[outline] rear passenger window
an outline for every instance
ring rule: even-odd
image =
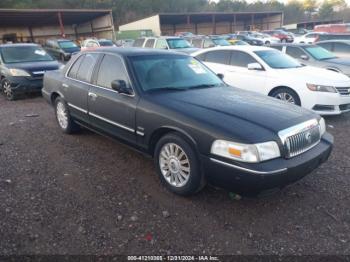
[[[98,57],[98,54],[86,54],[84,58],[81,63],[81,64],[77,73],[76,79],[89,83],[91,80],[92,73]]]
[[[123,80],[128,83],[128,79],[126,71],[124,67],[123,61],[119,57],[110,55],[105,55],[101,63],[99,71],[97,78],[97,85],[102,87],[111,88],[111,83],[115,80]]]
[[[76,79],[77,75],[77,73],[82,62],[85,56],[86,55],[83,55],[81,56],[75,61],[68,74],[68,77]]]
[[[287,47],[286,52],[286,54],[290,55],[291,57],[299,59],[302,55],[306,55],[305,54],[300,48],[296,47]]]
[[[205,61],[208,62],[222,64],[229,64],[230,58],[230,51],[226,50],[219,50],[217,51],[211,51],[206,53],[206,57]]]
[[[283,47],[284,46],[270,46],[270,47],[280,51],[282,51]]]
[[[238,51],[232,51],[230,63],[230,65],[234,66],[243,67],[247,67],[248,64],[253,63],[257,63],[257,61],[250,55],[246,53]]]
[[[151,39],[147,40],[147,41],[145,45],[146,48],[153,48],[155,41],[155,39]]]
[[[202,39],[193,39],[192,42],[193,47],[200,48],[202,48]]]
[[[144,38],[139,38],[141,39],[136,39],[133,44],[133,47],[142,47],[145,40]]]
[[[158,39],[158,41],[156,43],[156,48],[159,49],[168,49],[167,45],[166,40],[162,39]]]

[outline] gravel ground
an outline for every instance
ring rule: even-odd
[[[234,200],[226,191],[209,187],[193,197],[185,198],[173,195],[162,187],[155,173],[152,160],[120,144],[88,131],[72,136],[61,133],[55,121],[53,109],[40,97],[33,97],[9,103],[0,96],[0,255],[19,254],[154,254],[273,254],[288,255],[311,254],[350,254],[350,142],[349,138],[350,115],[327,118],[328,129],[335,137],[335,148],[329,161],[299,182],[272,196],[261,198]]]

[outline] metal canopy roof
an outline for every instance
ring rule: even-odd
[[[273,11],[269,12],[213,12],[191,13],[160,13],[159,15],[161,24],[177,24],[186,23],[188,16],[191,23],[198,23],[211,22],[214,15],[216,22],[227,21],[232,21],[234,15],[239,19],[251,19],[252,16],[254,16],[254,19],[265,18],[271,15],[281,15],[284,13],[281,11]]]
[[[63,22],[63,24],[79,24],[87,22],[99,17],[110,14],[112,10],[102,10],[80,9],[0,9],[0,27],[4,26],[8,27],[13,26],[36,26],[51,25],[55,25],[59,24],[58,17],[58,13],[61,13]]]

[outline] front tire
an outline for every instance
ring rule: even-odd
[[[284,88],[279,88],[271,93],[270,97],[271,96],[280,100],[293,104],[300,106],[301,106],[301,102],[299,97],[297,93],[291,89],[290,88],[282,87]]]
[[[179,195],[183,195],[184,196],[194,194],[204,187],[205,183],[204,177],[200,169],[200,167],[196,152],[188,142],[180,136],[175,133],[170,133],[170,134],[163,136],[158,142],[155,149],[154,159],[157,172],[163,184],[170,191]]]
[[[55,101],[55,113],[57,122],[62,131],[67,134],[71,134],[77,132],[79,129],[79,125],[75,123],[71,116],[70,115],[67,103],[60,97],[57,97]]]
[[[17,97],[16,96],[13,91],[11,87],[11,82],[9,80],[5,79],[4,78],[1,82],[1,86],[3,94],[7,100],[12,101],[16,100]]]

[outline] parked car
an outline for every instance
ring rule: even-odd
[[[192,46],[196,48],[208,48],[218,46],[229,46],[231,45],[227,40],[222,37],[214,36],[210,36],[208,37],[207,36],[203,37],[187,38],[186,40],[191,43]]]
[[[82,44],[81,46],[81,50],[87,50],[99,48],[104,47],[115,47],[115,45],[111,40],[105,39],[86,39]]]
[[[128,47],[132,47],[135,40],[133,39],[119,39],[121,40],[117,40],[115,43],[115,44],[117,47],[121,47],[125,48]]]
[[[237,39],[237,35],[235,34],[229,34],[222,36],[232,45],[249,45],[248,43],[241,40]]]
[[[188,41],[182,38],[169,36],[170,37],[151,37],[141,38],[134,41],[133,47],[152,48],[160,49],[164,49],[176,51],[190,54],[198,50],[198,48],[194,48]]]
[[[323,41],[315,43],[317,44],[317,45],[322,47],[333,53],[338,56],[342,58],[350,58],[350,40],[326,40],[328,41]]]
[[[77,53],[80,52],[80,47],[76,45],[73,41],[65,39],[59,39],[57,40],[47,40],[44,46],[44,48],[50,55],[63,62],[68,61],[71,57],[72,55]]]
[[[205,62],[206,65],[216,73],[222,74],[225,76],[224,80],[230,85],[256,92],[280,99],[293,104],[299,105],[323,115],[331,115],[340,114],[344,112],[350,111],[350,78],[342,74],[319,68],[308,66],[304,66],[294,59],[277,50],[265,47],[243,46],[232,46],[230,47],[219,47],[211,49],[206,49],[195,53],[192,55]]]
[[[280,43],[281,42],[279,38],[272,36],[269,35],[264,33],[254,32],[251,36],[262,40],[263,41],[265,45],[270,46],[268,45],[273,44]]]
[[[277,45],[272,45],[271,47],[279,50],[298,60],[301,63],[306,65],[324,68],[330,70],[337,72],[342,73],[350,77],[350,59],[342,58],[337,57],[332,53],[320,46],[315,45],[303,44],[287,44],[283,45],[282,43]]]
[[[239,40],[243,41],[251,45],[260,46],[264,45],[264,41],[258,38],[253,37],[246,35],[238,35],[237,34],[236,39]]]
[[[318,41],[320,35],[324,35],[328,33],[322,32],[311,32],[304,35],[294,38],[294,43],[299,44],[313,44]]]
[[[262,33],[265,33],[271,36],[278,38],[283,43],[290,43],[294,41],[294,38],[292,34],[290,33],[285,32],[282,30],[264,30],[266,31],[262,31]]]
[[[192,37],[190,38],[197,36],[191,32],[177,32],[176,31],[175,36],[180,37],[186,38],[187,37]]]
[[[49,55],[41,46],[34,44],[6,44],[4,45],[0,45],[0,68],[1,90],[8,100],[14,100],[21,94],[40,91],[43,84],[43,74],[47,71],[60,69],[60,64]]]
[[[119,140],[154,158],[156,170],[161,180],[170,191],[182,195],[192,194],[200,190],[207,182],[240,193],[254,193],[269,189],[280,188],[301,178],[326,161],[331,151],[333,139],[326,131],[325,121],[320,116],[302,108],[260,95],[234,88],[230,88],[217,76],[197,60],[185,54],[160,50],[109,48],[79,54],[67,64],[63,71],[45,73],[43,96],[55,109],[58,125],[63,132],[72,133],[81,125]]]
[[[350,33],[344,34],[333,34],[329,33],[327,34],[323,34],[319,35],[318,40],[317,38],[317,42],[332,40],[346,40],[350,41]]]

